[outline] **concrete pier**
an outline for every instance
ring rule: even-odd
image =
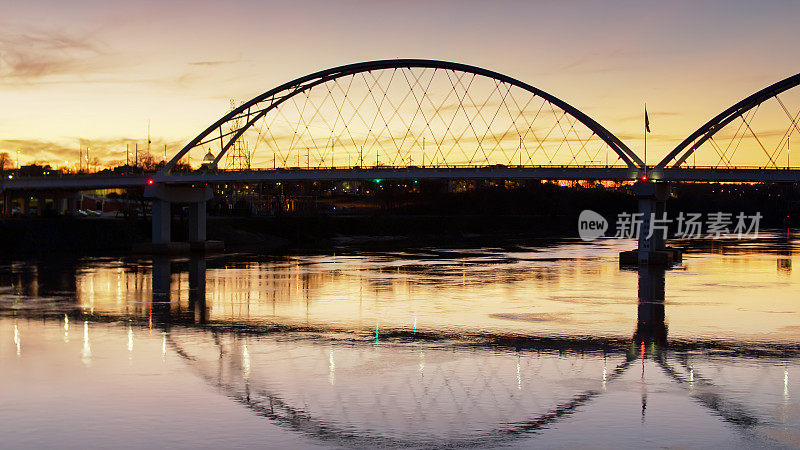
[[[206,203],[213,195],[211,189],[205,186],[176,186],[159,183],[150,184],[145,190],[144,197],[152,199],[152,238],[150,243],[135,246],[134,251],[138,253],[150,253],[155,254],[221,251],[225,248],[221,242],[207,240],[206,233],[206,222],[207,218]],[[174,242],[171,237],[172,209],[172,204],[189,204],[189,242]]]
[[[666,233],[661,227],[666,226],[666,222],[662,223],[653,223],[666,218],[666,200],[669,187],[667,183],[643,182],[637,182],[633,187],[637,199],[638,211],[641,215],[641,223],[639,227],[638,246],[636,250],[620,252],[620,265],[646,265],[669,266],[682,260],[681,250],[666,247],[664,237]]]

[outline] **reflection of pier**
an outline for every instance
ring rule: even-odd
[[[638,271],[638,313],[637,326],[634,336],[634,343],[640,344],[643,353],[648,346],[654,349],[652,356],[666,374],[680,386],[686,389],[692,398],[728,422],[744,428],[751,428],[759,423],[756,413],[746,406],[737,401],[728,400],[725,396],[725,392],[711,381],[700,376],[688,362],[688,356],[684,354],[678,359],[681,369],[675,369],[667,352],[667,327],[665,319],[665,268],[655,266],[639,266]]]
[[[634,342],[641,342],[652,343],[663,348],[667,342],[667,327],[665,321],[665,269],[661,266],[639,266],[638,271],[638,313],[637,326],[634,335]]]
[[[176,321],[177,317],[172,317],[173,300],[171,297],[173,288],[172,283],[173,270],[171,258],[160,255],[153,258],[152,273],[152,314],[156,323],[167,324]],[[206,261],[204,257],[193,257],[188,260],[188,280],[189,284],[188,301],[188,309],[192,323],[203,324],[207,322],[206,291]]]

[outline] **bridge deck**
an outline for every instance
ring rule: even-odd
[[[124,188],[147,185],[150,180],[157,183],[180,184],[291,181],[344,181],[348,180],[467,179],[518,179],[563,180],[636,181],[644,172],[640,169],[615,166],[489,166],[485,167],[413,167],[315,168],[310,169],[298,168],[240,171],[195,172],[186,174],[158,175],[90,175],[50,177],[23,177],[0,181],[0,190],[78,190]],[[800,182],[800,169],[768,169],[755,167],[732,168],[695,167],[688,168],[664,169],[647,173],[650,179],[662,181],[716,182]]]

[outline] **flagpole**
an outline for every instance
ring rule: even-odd
[[[644,165],[645,177],[647,174],[647,118],[646,101],[645,103],[645,120],[644,141]]]

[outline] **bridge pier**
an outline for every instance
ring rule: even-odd
[[[169,201],[160,199],[154,199],[152,203],[152,232],[151,236],[153,244],[158,245],[158,244],[167,245],[171,243],[171,204]]]
[[[190,242],[206,242],[206,220],[207,216],[206,211],[206,201],[201,201],[199,202],[194,202],[189,204],[189,238]]]
[[[79,193],[75,192],[69,198],[69,216],[75,216],[80,208],[81,210],[81,197]]]
[[[150,244],[136,246],[135,251],[145,253],[183,253],[191,251],[202,251],[223,250],[222,242],[206,240],[206,202],[214,195],[209,187],[173,186],[160,183],[146,187],[144,197],[152,199],[152,239]],[[189,204],[189,242],[174,242],[171,238],[172,204]]]
[[[3,217],[11,217],[12,213],[12,198],[9,192],[2,192],[3,207],[2,211]]]
[[[665,245],[664,233],[658,226],[650,234],[651,222],[664,217],[666,210],[666,200],[669,187],[667,183],[645,182],[636,182],[633,187],[637,200],[638,212],[641,216],[638,237],[638,246],[636,250],[620,252],[620,265],[649,265],[668,266],[681,261],[681,252],[676,249],[670,248]]]
[[[65,216],[74,216],[76,212],[77,208],[77,203],[76,194],[71,192],[62,193],[59,198],[59,213]]]

